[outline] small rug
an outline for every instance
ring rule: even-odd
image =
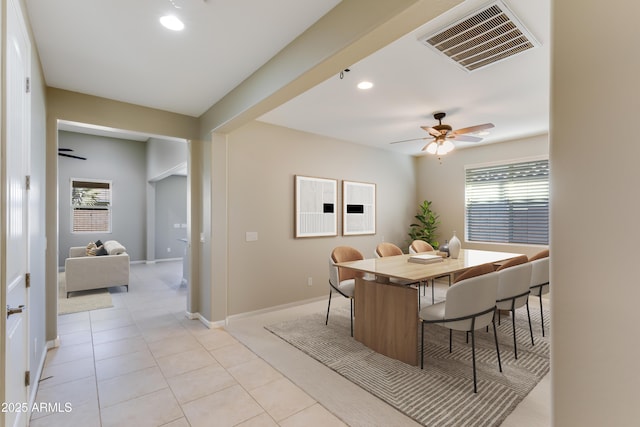
[[[113,307],[112,299],[108,289],[98,289],[73,292],[66,299],[66,290],[65,273],[60,271],[58,282],[59,287],[58,294],[58,315],[87,311],[105,308]]]
[[[498,332],[503,372],[499,373],[493,333],[482,330],[476,331],[476,350],[478,393],[473,393],[471,344],[465,343],[465,333],[453,331],[453,352],[449,353],[449,330],[439,325],[425,325],[425,343],[424,370],[387,357],[373,351],[350,337],[349,309],[331,309],[329,324],[325,326],[326,311],[265,327],[266,329],[425,426],[498,426],[549,371],[549,312],[545,311],[545,337],[541,337],[539,305],[532,299],[530,306],[535,344],[532,348],[525,308],[517,310],[516,321],[518,360],[514,359],[511,317],[503,317]]]

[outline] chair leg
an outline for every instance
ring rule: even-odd
[[[351,337],[353,337],[353,315],[354,309],[353,298],[350,298],[350,313],[351,331]]]
[[[328,325],[328,321],[330,306],[332,294],[332,290],[330,287],[330,292],[329,297],[327,311],[325,325]]]
[[[545,336],[544,327],[544,321],[543,310],[542,297],[542,293],[539,298],[540,307],[541,323],[542,330],[542,334],[543,338]]]
[[[531,340],[532,346],[534,346],[534,339],[532,330],[532,326],[531,321],[529,308],[528,301],[527,299],[526,303],[526,307],[529,325]]]
[[[424,322],[421,322],[421,369],[423,369],[424,350]]]
[[[432,304],[436,303],[435,302],[434,290],[435,286],[435,279],[432,279],[431,287],[432,293]]]
[[[496,348],[497,355],[499,367],[499,371],[502,372],[501,361],[499,347],[498,342],[497,331],[495,321],[495,319],[492,320]]]
[[[452,329],[449,329],[450,332],[449,337],[449,352],[452,353]]]
[[[516,336],[515,317],[515,310],[514,308],[511,310],[512,314],[512,327],[513,331],[514,349],[514,354],[516,360],[517,358],[517,343]]]
[[[473,377],[474,385],[474,393],[477,393],[477,389],[476,368],[475,347],[475,332],[472,328],[471,332],[472,350]]]

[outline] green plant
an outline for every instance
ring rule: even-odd
[[[419,211],[415,218],[417,222],[410,225],[409,235],[412,241],[415,240],[423,240],[427,242],[436,249],[440,246],[436,238],[436,231],[440,223],[438,215],[434,213],[431,207],[431,201],[424,200],[418,207]]]

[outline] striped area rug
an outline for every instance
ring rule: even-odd
[[[350,337],[349,311],[344,309],[331,309],[329,325],[325,326],[325,313],[317,313],[298,319],[267,326],[268,330],[425,426],[498,426],[519,403],[549,371],[549,312],[545,309],[545,338],[541,336],[538,300],[532,297],[530,304],[535,344],[531,346],[525,307],[518,310],[516,316],[518,359],[514,359],[511,317],[503,317],[498,332],[503,371],[499,373],[492,331],[476,330],[476,345],[478,393],[473,394],[471,346],[465,342],[465,333],[454,331],[453,352],[449,353],[448,329],[437,325],[425,325],[425,345],[424,370],[386,357],[373,351]]]

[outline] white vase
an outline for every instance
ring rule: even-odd
[[[450,257],[456,260],[459,256],[460,251],[461,247],[461,243],[459,239],[458,239],[456,235],[456,231],[453,231],[453,235],[449,242],[449,249]]]

